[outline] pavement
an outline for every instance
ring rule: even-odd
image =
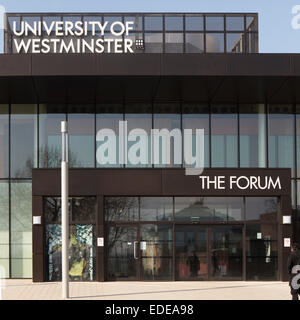
[[[176,282],[70,282],[70,300],[291,300],[288,282],[242,282],[238,281],[210,282]],[[10,279],[5,281],[2,296],[4,300],[61,300],[61,282],[56,282],[34,283],[30,280],[25,279],[19,280]]]

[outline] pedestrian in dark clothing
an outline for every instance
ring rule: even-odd
[[[300,279],[299,273],[300,271],[300,248],[299,244],[293,244],[291,248],[291,252],[290,256],[288,260],[288,271],[290,278],[289,283],[291,290],[292,300],[298,300],[299,298],[298,296],[300,293],[297,283],[292,283],[293,278],[296,277]]]

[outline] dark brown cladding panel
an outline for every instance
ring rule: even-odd
[[[200,176],[187,176],[184,169],[115,169],[70,169],[69,193],[73,196],[80,195],[148,195],[156,196],[171,195],[185,196],[183,195],[212,195],[225,196],[250,195],[254,196],[269,195],[289,195],[291,186],[290,181],[290,169],[206,169],[201,176],[209,176],[210,180],[217,176],[225,176],[225,189],[214,190],[202,189]],[[60,169],[33,169],[33,196],[60,195]],[[281,190],[258,190],[253,187],[252,189],[239,189],[234,183],[232,189],[229,188],[229,176],[242,176],[249,177],[252,176],[271,177],[274,182],[279,175],[281,183]],[[240,182],[244,186],[245,181]]]

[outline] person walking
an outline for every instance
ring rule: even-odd
[[[295,243],[291,246],[291,253],[288,259],[288,271],[290,278],[289,283],[291,290],[292,300],[299,300],[300,289],[296,287],[295,288],[295,284],[292,283],[293,278],[297,276],[298,277],[300,278],[297,274],[299,274],[300,272],[300,248],[299,244]],[[296,265],[297,266],[299,267],[297,269]]]

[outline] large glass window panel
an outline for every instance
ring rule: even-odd
[[[8,171],[9,165],[9,114],[8,105],[0,105],[0,177],[3,178],[7,178],[9,174],[9,169]]]
[[[31,182],[23,181],[11,182],[11,234],[12,258],[12,278],[31,278],[32,272],[30,262],[31,264],[32,240],[32,187]]]
[[[211,275],[213,279],[240,278],[242,277],[242,247],[243,249],[242,240],[242,226],[212,226],[211,229]]]
[[[211,143],[212,163],[212,167],[237,167],[238,148],[238,128],[237,113],[237,109],[235,105],[212,105],[211,126]]]
[[[145,52],[148,53],[162,53],[163,51],[163,38],[162,33],[145,33]]]
[[[30,178],[32,173],[31,174],[32,168],[37,166],[37,105],[17,105],[13,104],[11,107],[11,142],[10,140],[11,148],[11,178]]]
[[[243,219],[243,199],[239,197],[175,197],[175,221],[180,222],[196,222],[229,221],[239,221]]]
[[[244,37],[243,33],[227,33],[226,36],[226,48],[227,52],[232,53],[239,53],[243,52],[243,47]]]
[[[5,277],[8,278],[9,276],[9,189],[9,185],[7,181],[0,181],[0,266],[4,267],[5,273]]]
[[[247,197],[246,200],[246,220],[260,220],[261,222],[276,221],[277,221],[278,209],[278,199],[275,197]]]
[[[65,107],[61,105],[39,105],[39,167],[44,168],[57,168],[61,166],[61,126],[61,121],[66,121]]]
[[[168,53],[182,53],[183,51],[183,33],[165,33],[165,52]]]
[[[74,281],[90,281],[95,280],[96,269],[95,266],[96,262],[95,241],[95,227],[91,224],[75,224],[70,226],[69,253],[69,280]],[[48,281],[61,281],[62,276],[61,261],[61,224],[47,224],[45,229],[46,235],[46,249],[48,266]]]
[[[166,16],[165,19],[165,30],[168,31],[182,31],[183,29],[183,16]]]
[[[296,175],[295,174],[294,165],[295,167],[294,152],[294,120],[293,107],[290,105],[269,105],[269,125],[268,123],[269,130],[269,166],[273,168],[292,168],[292,176]]]
[[[224,17],[222,16],[206,16],[206,30],[211,31],[220,31],[224,30]]]
[[[205,105],[189,104],[185,104],[183,107],[182,121],[183,129],[192,129],[193,131],[192,137],[193,155],[195,156],[196,129],[204,129],[204,166],[209,168],[210,156],[209,133],[210,132],[209,127],[209,107]],[[187,164],[184,166],[188,166]]]
[[[94,167],[95,151],[95,109],[93,105],[70,105],[68,108],[68,112],[69,140],[69,167]]]
[[[148,31],[162,31],[163,29],[163,17],[161,16],[145,16],[144,19],[145,30]]]
[[[240,167],[259,167],[263,168],[266,167],[267,144],[266,135],[266,121],[265,106],[262,104],[258,105],[240,105]]]
[[[229,31],[243,31],[244,29],[244,16],[226,16],[226,30]]]
[[[248,280],[277,280],[278,267],[278,263],[277,230],[278,226],[275,224],[265,224],[248,224],[246,227],[246,271],[247,269],[246,278]]]
[[[127,121],[127,126],[128,138],[131,140],[127,142],[127,162],[126,167],[152,167],[151,156],[151,140],[152,118],[152,104],[128,104],[125,108],[125,121]],[[141,129],[144,132],[140,132]]]
[[[107,22],[108,22],[106,30],[110,30],[112,24],[116,22],[121,22],[122,24],[122,17],[120,16],[105,16],[104,14],[104,23]],[[120,32],[121,30],[121,26],[120,24],[116,24],[114,27],[114,29],[116,32]]]
[[[142,31],[143,29],[143,25],[142,16],[138,15],[134,15],[136,16],[125,16],[124,18],[124,22],[132,22],[134,23],[131,25],[129,26],[133,27],[132,31]]]
[[[103,105],[97,105],[96,124],[96,144],[97,148],[96,153],[96,157],[97,167],[122,167],[125,162],[125,158],[119,153],[119,125],[120,121],[123,121],[123,115],[124,109],[122,104],[107,104]],[[103,129],[109,129],[106,135],[99,139],[98,138],[99,131]],[[115,144],[117,149],[110,149],[109,146]]]
[[[206,36],[206,52],[211,53],[223,53],[224,51],[224,34],[222,33],[207,33]]]
[[[119,221],[139,221],[139,202],[137,197],[105,197],[104,217],[106,222]]]
[[[140,220],[143,221],[169,221],[173,220],[173,198],[171,197],[141,197],[140,200]]]
[[[207,230],[206,226],[193,226],[188,225],[184,226],[175,226],[175,267],[176,265],[175,274],[176,280],[203,280],[207,279],[208,271],[207,246]]]
[[[186,15],[185,20],[185,30],[188,31],[202,31],[203,29],[203,16],[190,16]]]
[[[180,147],[182,142],[181,132],[179,136],[178,134],[181,129],[181,123],[180,108],[179,104],[162,104],[154,104],[154,129],[159,129],[159,134],[153,138],[153,162],[156,167],[181,167],[182,161],[182,151]],[[163,129],[167,129],[171,136],[163,133],[167,131],[160,131]]]
[[[141,226],[140,234],[141,264],[141,280],[172,280],[173,261],[172,256],[173,258],[172,246],[173,248],[173,229],[172,225],[164,224],[158,225],[150,224]]]
[[[186,33],[185,38],[185,52],[188,53],[203,53],[204,51],[204,33]]]

